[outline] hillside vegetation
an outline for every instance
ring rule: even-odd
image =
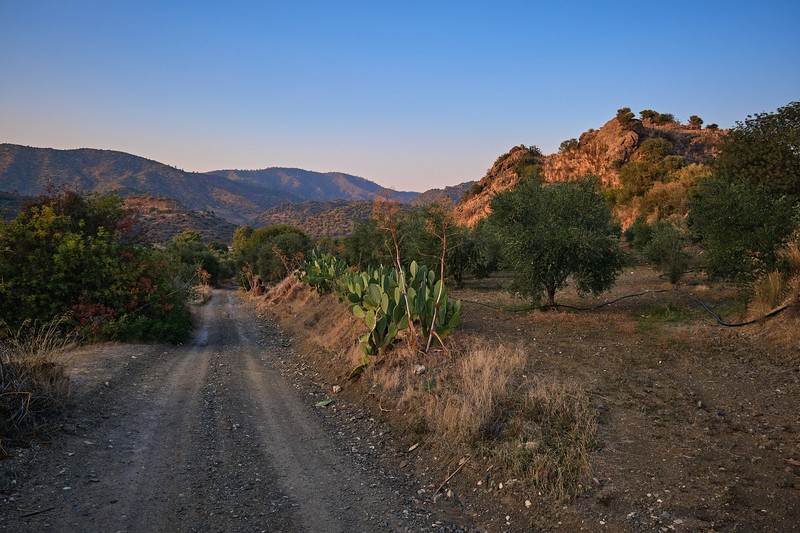
[[[431,189],[422,193],[413,199],[408,203],[413,206],[422,207],[435,203],[447,208],[453,208],[460,202],[464,195],[477,182],[473,181],[469,181],[453,186],[448,186],[442,189]]]
[[[323,173],[294,168],[268,168],[259,170],[222,170],[209,172],[208,174],[223,177],[232,181],[250,183],[270,190],[283,191],[293,195],[298,201],[322,201],[346,199],[351,200],[361,200],[386,197],[403,204],[414,198],[419,193],[392,190],[360,177],[338,172]]]
[[[218,216],[214,212],[190,210],[185,207],[177,200],[165,197],[156,197],[148,195],[132,195],[124,198],[124,205],[137,213],[150,242],[165,244],[180,234],[192,230],[198,232],[205,243],[215,242],[230,243],[237,226]]]
[[[315,239],[347,236],[353,232],[357,223],[370,218],[373,212],[374,202],[370,200],[347,201],[342,199],[323,202],[311,201],[306,202],[281,204],[264,212],[254,219],[253,223],[255,227],[278,225],[290,225],[300,228],[307,234]]]

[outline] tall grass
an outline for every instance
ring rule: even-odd
[[[787,245],[780,253],[782,261],[782,269],[771,272],[755,282],[753,286],[753,296],[749,306],[752,313],[756,316],[761,316],[781,305],[800,301],[800,246],[795,241]]]
[[[3,444],[19,444],[36,436],[50,414],[58,411],[69,389],[69,383],[62,364],[65,353],[74,343],[64,332],[65,321],[62,317],[43,323],[28,319],[15,331],[4,324],[0,328],[0,454],[8,453]]]
[[[508,402],[512,383],[524,366],[525,354],[520,348],[471,338],[471,342],[463,342],[459,356],[452,366],[452,372],[439,372],[437,378],[440,382],[438,394],[427,394],[423,409],[426,417],[442,442],[472,445],[484,434],[491,431],[491,427],[496,419],[501,416],[501,410]]]
[[[756,282],[753,288],[753,296],[749,306],[752,314],[758,317],[763,316],[781,304],[785,297],[787,290],[787,278],[784,273],[776,270],[767,274]]]
[[[406,358],[404,362],[372,368],[367,374],[381,400],[406,415],[409,432],[424,440],[442,456],[462,456],[470,453],[487,458],[495,464],[497,474],[506,479],[513,478],[554,499],[568,499],[576,496],[591,477],[590,453],[596,446],[597,421],[587,393],[576,385],[549,379],[523,377],[527,356],[523,348],[468,336],[455,343],[449,355],[441,354],[428,358],[425,373],[416,374],[418,359]]]

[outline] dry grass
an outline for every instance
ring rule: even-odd
[[[192,305],[201,306],[208,302],[211,297],[213,289],[209,284],[199,284],[189,288],[189,301]]]
[[[525,354],[519,347],[511,347],[474,338],[462,345],[450,372],[440,372],[434,379],[440,380],[427,397],[423,407],[424,416],[429,421],[437,437],[448,443],[474,444],[484,434],[491,433],[493,424],[502,416],[502,408],[508,403],[512,384],[524,366]]]
[[[4,453],[3,443],[17,444],[34,437],[49,415],[58,410],[69,389],[69,382],[64,372],[63,361],[66,352],[73,344],[71,339],[62,334],[64,319],[58,319],[42,324],[28,320],[16,332],[5,326],[0,338],[0,404],[0,454]]]
[[[764,316],[769,312],[783,303],[788,289],[786,275],[779,271],[771,272],[755,283],[754,288],[753,296],[749,307],[752,315],[756,317]]]
[[[273,306],[281,303],[285,301],[290,301],[296,298],[299,293],[304,292],[309,295],[313,292],[306,286],[294,275],[289,275],[267,292],[263,299],[263,305]]]
[[[514,477],[525,482],[540,493],[559,499],[569,499],[580,493],[582,487],[591,477],[590,453],[596,447],[597,420],[586,391],[574,384],[532,378],[526,382],[515,399],[518,403],[509,421],[509,426],[504,432],[505,440],[487,451]]]
[[[323,361],[329,366],[335,363],[340,365],[339,374],[346,375],[357,365],[360,352],[357,348],[357,336],[366,330],[364,323],[347,312],[343,305],[332,295],[320,295],[301,282],[295,276],[289,276],[274,287],[265,295],[257,307],[259,313],[271,315],[288,333],[298,338],[292,344],[299,350],[307,354],[314,360]]]
[[[486,458],[495,464],[495,472],[507,479],[513,477],[546,494],[559,498],[573,497],[590,473],[589,456],[595,439],[596,423],[586,393],[576,386],[526,378],[524,374],[529,356],[523,348],[460,331],[448,341],[446,350],[424,354],[401,342],[385,356],[375,359],[361,378],[359,387],[376,400],[379,408],[399,430],[443,458],[457,459],[469,454]],[[270,312],[287,332],[294,336],[293,346],[341,379],[349,374],[361,355],[355,339],[365,328],[363,322],[354,317],[331,295],[320,296],[295,279],[287,278],[267,294],[260,308]]]
[[[795,308],[795,314],[798,314],[797,307],[800,306],[800,244],[794,242],[789,244],[783,254],[787,267],[788,274],[787,287],[787,291]]]
[[[796,368],[800,363],[800,245],[796,242],[791,242],[781,253],[784,263],[784,272],[773,271],[754,285],[754,296],[750,304],[750,310],[756,317],[761,316],[781,305],[790,305],[789,309],[780,316],[770,319],[768,325],[756,335],[765,342],[773,359],[780,364]]]

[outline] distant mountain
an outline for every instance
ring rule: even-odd
[[[29,147],[11,144],[0,144],[0,191],[27,196],[37,196],[52,187],[65,187],[82,192],[106,193],[114,191],[123,196],[142,195],[168,197],[176,200],[188,210],[211,212],[235,224],[248,223],[266,210],[277,205],[310,200],[328,200],[333,199],[358,200],[386,196],[404,203],[418,194],[409,192],[396,193],[366,179],[339,173],[322,173],[293,169],[276,168],[252,171],[239,171],[227,170],[204,173],[187,172],[155,161],[118,151],[90,149],[62,150]]]
[[[372,214],[374,204],[373,200],[333,200],[324,202],[314,201],[283,204],[270,209],[258,216],[252,224],[257,227],[285,224],[301,228],[306,233],[313,238],[332,237],[338,237],[351,234],[357,221],[369,219]]]
[[[213,175],[187,172],[150,160],[122,152],[91,149],[61,150],[45,148],[35,148],[9,144],[0,144],[0,190],[30,196],[40,195],[50,187],[64,186],[77,191],[104,193],[115,191],[124,196],[139,194],[170,197],[179,201],[187,208],[195,210],[210,210],[235,223],[244,223],[269,207],[297,198],[282,191],[269,190],[243,182],[235,182]]]
[[[294,168],[267,168],[260,170],[222,170],[209,172],[208,174],[225,178],[235,182],[242,182],[274,190],[280,190],[291,194],[303,200],[323,201],[332,200],[364,200],[387,196],[392,200],[405,204],[420,193],[397,191],[388,189],[361,177],[335,172],[322,173]]]
[[[459,204],[465,193],[468,190],[477,182],[469,181],[453,186],[448,186],[443,189],[431,189],[420,194],[409,202],[410,205],[419,207],[435,203],[447,208],[452,208]]]

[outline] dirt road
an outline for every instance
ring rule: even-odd
[[[286,377],[304,371],[294,364],[278,329],[254,317],[251,308],[232,291],[215,291],[211,301],[200,310],[200,326],[186,346],[144,345],[112,345],[90,348],[75,357],[71,416],[51,443],[25,450],[6,469],[7,493],[0,497],[0,531],[127,531],[131,532],[182,531],[456,531],[460,526],[437,515],[442,505],[429,505],[417,493],[415,481],[389,461],[394,453],[380,427],[354,409],[322,412],[314,407],[320,395]]]

